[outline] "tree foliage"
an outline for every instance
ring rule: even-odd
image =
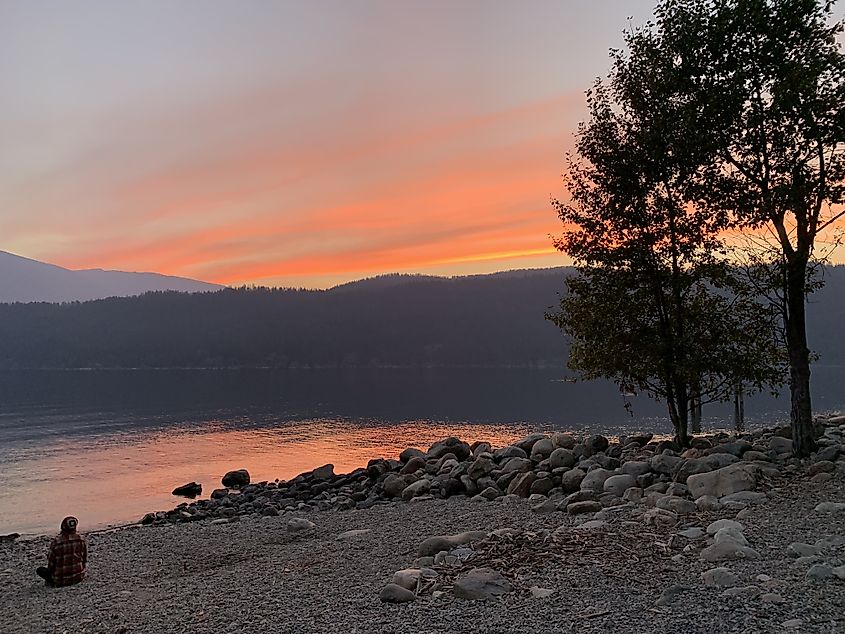
[[[843,24],[830,24],[834,2],[811,0],[663,0],[656,9],[656,21],[632,36],[649,54],[671,61],[661,82],[678,88],[677,101],[696,114],[685,127],[687,135],[700,150],[689,166],[696,171],[686,200],[711,218],[725,218],[757,243],[751,258],[772,274],[764,290],[773,291],[782,318],[789,361],[793,438],[796,454],[805,456],[815,449],[810,391],[810,351],[807,344],[805,297],[817,287],[811,274],[820,255],[821,243],[836,243],[835,232],[845,198],[845,57],[837,40]],[[641,69],[651,64],[632,49],[630,62]]]
[[[678,441],[686,445],[688,414],[695,399],[722,400],[729,398],[737,382],[744,382],[754,389],[776,386],[781,375],[770,312],[751,297],[727,260],[720,233],[730,227],[732,218],[726,209],[715,213],[710,206],[691,204],[702,185],[701,165],[707,162],[709,148],[699,143],[691,132],[701,128],[702,110],[689,95],[688,78],[675,72],[676,59],[664,55],[653,27],[626,33],[627,50],[614,52],[610,78],[598,81],[588,93],[589,120],[579,127],[575,154],[568,159],[566,184],[571,199],[554,203],[566,229],[555,245],[574,259],[580,275],[568,281],[569,295],[562,300],[560,312],[549,316],[573,338],[569,366],[588,378],[610,377],[624,388],[644,390],[666,401]]]

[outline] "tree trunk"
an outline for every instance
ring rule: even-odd
[[[691,399],[691,430],[693,434],[701,433],[702,409],[702,400],[700,394],[696,393]]]
[[[734,414],[735,430],[738,432],[744,432],[744,395],[741,381],[736,384],[734,392]]]
[[[688,430],[689,400],[687,396],[687,391],[686,386],[678,384],[667,399],[667,403],[672,424],[675,431],[675,441],[681,448],[687,448],[690,446]]]
[[[807,457],[817,449],[813,427],[810,386],[810,364],[806,333],[806,312],[805,293],[807,264],[805,260],[795,258],[787,263],[786,312],[784,318],[790,370],[791,426],[794,456]]]

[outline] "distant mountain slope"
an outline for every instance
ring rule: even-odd
[[[0,303],[23,302],[56,302],[85,301],[110,297],[122,297],[138,295],[151,291],[163,291],[198,292],[219,290],[222,286],[194,280],[152,273],[136,273],[95,269],[75,271],[12,254],[0,250]]]
[[[212,293],[188,294],[165,292],[71,304],[0,304],[0,368],[253,367],[485,366],[562,367],[568,355],[567,340],[554,325],[544,319],[544,312],[557,304],[568,269],[560,268],[452,278],[393,275],[348,284],[326,291],[257,288],[225,289]],[[813,295],[808,309],[809,339],[822,364],[845,363],[845,339],[840,335],[845,319],[845,266],[828,268],[825,288]]]

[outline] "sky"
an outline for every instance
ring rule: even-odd
[[[553,249],[551,237],[562,228],[549,199],[563,195],[561,174],[577,123],[585,117],[584,91],[609,69],[608,49],[621,46],[623,29],[651,18],[652,0],[413,1],[147,0],[143,2],[0,0],[0,249],[74,269],[95,268],[159,272],[226,284],[320,287],[389,272],[456,275],[565,264],[564,256]]]

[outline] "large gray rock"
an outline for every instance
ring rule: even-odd
[[[470,455],[471,451],[469,445],[455,437],[449,437],[436,442],[430,447],[427,453],[427,459],[436,459],[438,460],[447,454],[452,453],[458,461],[466,460]]]
[[[639,461],[632,461],[625,462],[621,467],[621,471],[625,474],[630,474],[636,477],[648,473],[651,469],[649,462]]]
[[[385,495],[392,498],[401,496],[403,491],[408,485],[404,478],[396,474],[389,474],[383,483],[383,489]]]
[[[535,433],[529,435],[518,441],[512,444],[515,446],[523,450],[526,454],[526,455],[530,454],[535,443],[542,439],[546,438],[546,435],[541,433]]]
[[[512,586],[508,580],[499,573],[489,568],[475,568],[455,581],[453,592],[457,597],[469,600],[491,600],[512,591]]]
[[[693,501],[674,496],[663,496],[657,500],[655,506],[658,508],[671,511],[679,515],[683,515],[696,513],[698,509],[696,505]]]
[[[225,474],[222,479],[222,483],[224,487],[244,487],[250,483],[250,473],[245,469],[238,469],[240,470],[230,471]]]
[[[502,472],[504,474],[515,472],[526,472],[530,471],[533,465],[532,461],[527,458],[523,458],[513,457],[504,462],[503,461]]]
[[[515,457],[522,458],[528,458],[528,453],[521,448],[511,445],[499,449],[494,452],[494,459],[500,462],[504,462],[506,459]]]
[[[382,602],[387,603],[402,603],[411,602],[416,599],[416,595],[412,592],[396,584],[388,583],[380,592],[379,597]]]
[[[551,453],[549,458],[550,462],[550,469],[565,468],[570,469],[576,464],[577,458],[572,450],[565,448],[557,448]]]
[[[412,456],[402,468],[400,472],[402,474],[411,474],[416,472],[421,469],[425,469],[426,465],[426,461],[424,457],[416,456]]]
[[[612,493],[618,497],[622,497],[627,489],[635,486],[636,482],[635,476],[628,474],[622,474],[618,475],[613,475],[609,477],[603,482],[603,491]]]
[[[416,497],[424,495],[429,493],[431,486],[430,480],[423,478],[404,488],[401,495],[403,500],[407,502]]]
[[[553,444],[557,448],[573,449],[577,443],[576,439],[569,433],[557,432],[552,434],[551,439]]]
[[[686,483],[693,498],[697,499],[702,496],[709,495],[719,498],[739,491],[752,490],[756,485],[755,468],[748,464],[739,463],[727,466],[708,473],[697,474],[689,476]]]
[[[663,453],[654,456],[650,459],[649,463],[652,471],[666,475],[673,475],[674,471],[685,459],[682,458]]]
[[[581,482],[580,487],[583,490],[590,490],[599,492],[603,491],[604,484],[607,479],[613,475],[612,471],[606,469],[598,468],[588,472]]]
[[[708,535],[713,536],[720,530],[726,528],[734,529],[742,532],[744,529],[743,525],[739,522],[729,519],[721,519],[710,523],[706,529]]]
[[[401,452],[399,458],[402,463],[406,463],[415,457],[421,458],[425,461],[426,453],[417,448],[409,447]]]
[[[575,468],[577,469],[572,469],[564,473],[561,477],[561,487],[565,493],[571,493],[579,490],[582,482],[586,474],[583,470]]]
[[[769,449],[779,454],[793,453],[793,444],[791,439],[785,438],[778,436],[773,436],[769,441]]]
[[[313,470],[311,473],[312,477],[317,480],[326,480],[331,479],[334,475],[334,464],[327,464]]]
[[[607,438],[601,435],[591,435],[584,441],[585,453],[586,455],[590,456],[600,452],[604,452],[609,447],[609,442]]]
[[[547,438],[543,438],[534,443],[531,449],[531,456],[532,460],[538,461],[538,462],[550,457],[551,453],[556,449],[551,439]]]
[[[471,479],[476,480],[492,472],[496,466],[491,455],[487,454],[480,454],[473,462],[467,470],[467,474]]]
[[[841,513],[845,512],[845,503],[829,502],[823,502],[818,504],[815,508],[815,512],[826,513]]]
[[[511,482],[507,489],[507,493],[517,495],[520,497],[527,498],[531,492],[531,487],[537,478],[536,474],[531,471],[518,474]]]
[[[571,515],[578,515],[588,513],[592,513],[600,511],[602,507],[600,503],[596,501],[582,501],[578,502],[571,502],[566,507],[567,512]]]

